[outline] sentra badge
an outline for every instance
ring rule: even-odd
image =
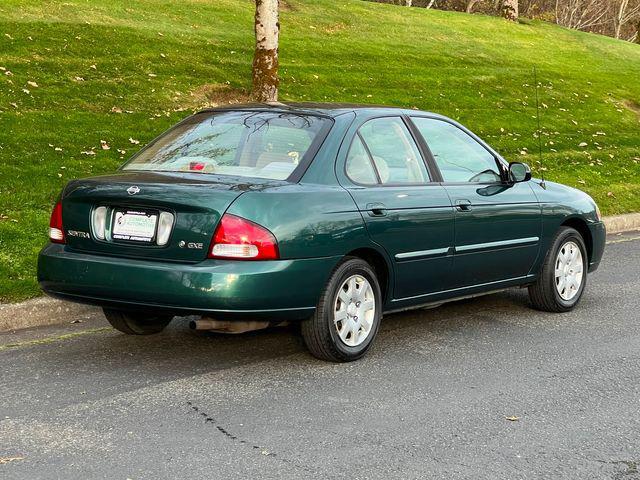
[[[140,192],[140,188],[138,186],[134,185],[135,186],[130,186],[127,190],[128,194],[130,195],[134,195]]]
[[[90,234],[87,232],[72,230],[68,230],[67,233],[69,236],[74,237],[84,238],[88,239],[90,238]]]

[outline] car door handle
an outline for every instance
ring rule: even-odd
[[[470,201],[466,199],[455,200],[455,206],[457,210],[463,212],[470,211],[472,210],[472,206],[471,201]]]
[[[366,206],[367,211],[369,216],[375,217],[379,217],[386,216],[387,214],[387,209],[385,205],[381,203],[368,203]]]

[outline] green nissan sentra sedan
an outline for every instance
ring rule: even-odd
[[[39,255],[38,275],[41,288],[51,296],[102,306],[107,319],[116,329],[129,334],[159,333],[175,315],[193,314],[232,320],[300,321],[304,342],[314,356],[335,362],[360,358],[373,343],[383,314],[442,302],[512,287],[528,286],[532,305],[544,311],[563,312],[574,308],[583,294],[588,274],[599,266],[605,243],[605,229],[597,206],[587,194],[567,186],[532,179],[528,166],[518,162],[509,163],[473,133],[449,118],[427,112],[381,107],[322,104],[277,104],[239,106],[202,111],[184,120],[142,149],[114,174],[68,182],[54,208],[50,225],[50,242]]]

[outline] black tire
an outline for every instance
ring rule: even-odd
[[[542,311],[553,312],[566,312],[572,310],[578,303],[584,291],[587,281],[587,274],[588,260],[586,247],[583,239],[579,232],[572,228],[568,227],[561,227],[557,233],[547,253],[539,274],[538,278],[534,284],[530,285],[528,289],[531,302],[534,308]],[[569,301],[562,298],[556,287],[555,271],[557,256],[562,247],[570,241],[578,245],[582,256],[582,266],[583,270],[582,281],[576,294]]]
[[[357,360],[365,354],[370,347],[377,333],[382,316],[382,299],[380,287],[375,272],[367,262],[359,258],[353,257],[346,257],[333,271],[320,298],[314,315],[301,323],[301,332],[304,343],[312,355],[320,359],[335,362],[345,362]],[[350,346],[342,341],[334,323],[334,315],[337,296],[345,281],[355,275],[364,277],[369,283],[373,290],[375,309],[369,333],[362,343],[356,346]]]
[[[116,329],[123,333],[131,335],[147,335],[159,333],[170,323],[173,317],[166,315],[150,315],[143,312],[137,312],[117,310],[113,309],[103,308],[103,313],[110,324]]]

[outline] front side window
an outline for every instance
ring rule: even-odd
[[[409,131],[400,117],[387,117],[370,120],[361,126],[352,146],[347,163],[347,174],[358,183],[373,183],[360,181],[353,177],[349,169],[355,170],[356,166],[360,166],[362,172],[373,169],[375,181],[384,184],[412,184],[429,182],[429,177],[424,162],[416,145]],[[358,175],[366,175],[371,180],[371,173],[361,173]],[[365,159],[369,160],[368,165]]]
[[[478,183],[501,182],[501,175],[495,157],[474,139],[461,129],[447,122],[435,119],[420,117],[413,117],[412,120],[428,145],[445,182],[471,182]]]
[[[205,173],[285,180],[293,173],[315,140],[326,131],[331,121],[321,117],[285,112],[237,111],[233,112],[207,112],[196,114],[167,132],[130,160],[122,169],[129,170]]]

